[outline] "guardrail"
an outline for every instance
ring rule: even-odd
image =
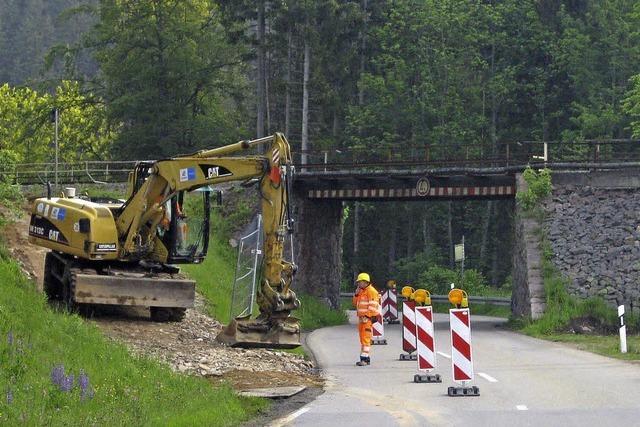
[[[498,297],[476,296],[469,296],[469,303],[480,303],[496,305],[501,306],[511,306],[511,297]],[[448,302],[448,295],[431,295],[432,302]],[[341,292],[340,295],[341,298],[351,298],[353,295],[353,293],[345,292]],[[403,298],[399,296],[399,300]]]

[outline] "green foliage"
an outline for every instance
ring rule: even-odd
[[[623,104],[623,110],[632,118],[631,127],[633,133],[633,137],[640,138],[640,73],[630,78],[630,87]]]
[[[93,48],[105,82],[104,94],[111,122],[121,125],[111,154],[119,158],[161,158],[202,148],[221,145],[238,140],[243,126],[238,110],[234,108],[236,98],[242,93],[242,47],[228,42],[216,4],[207,0],[174,0],[158,2],[131,0],[122,1],[100,0],[99,5],[100,20],[89,34],[85,43]]]
[[[398,283],[412,283],[431,265],[440,265],[444,263],[444,259],[438,252],[436,248],[434,248],[428,253],[422,252],[418,253],[411,258],[407,257],[397,260],[393,265],[391,275]]]
[[[59,127],[58,132],[59,160],[68,162],[85,160],[104,159],[114,133],[107,125],[105,108],[91,95],[81,93],[79,83],[64,81],[56,89],[54,95],[39,93],[28,88],[13,88],[6,84],[0,86],[0,149],[3,153],[2,159],[9,158],[14,162],[51,162],[55,156],[55,124],[52,120],[52,112],[54,108],[59,108]]]
[[[516,194],[516,199],[525,211],[532,211],[543,199],[551,194],[552,187],[551,180],[551,173],[549,169],[543,169],[537,172],[528,166],[523,173],[523,177],[526,182],[528,187],[526,191],[521,191]]]
[[[7,219],[11,220],[13,216],[17,216],[19,213],[24,201],[24,197],[20,186],[11,184],[9,176],[1,174],[3,172],[10,172],[14,169],[17,157],[16,153],[12,150],[4,149],[0,149],[0,206],[4,208],[0,215],[0,226],[4,224]]]
[[[240,398],[228,387],[215,388],[205,379],[175,374],[167,367],[155,361],[131,355],[124,346],[108,341],[95,326],[77,316],[52,311],[34,285],[24,278],[17,263],[11,261],[4,250],[0,255],[0,275],[3,279],[3,290],[0,297],[0,424],[9,425],[237,425],[265,406],[262,400]],[[54,368],[63,368],[65,377],[75,375],[69,392],[56,376]],[[80,381],[81,374],[87,377],[88,385]]]
[[[419,275],[418,280],[413,285],[414,288],[422,288],[427,290],[432,294],[447,295],[450,290],[451,283],[455,283],[456,287],[464,289],[469,296],[510,296],[511,292],[510,288],[500,289],[492,288],[487,283],[482,273],[474,269],[465,269],[463,279],[459,270],[453,270],[439,266],[432,266]]]

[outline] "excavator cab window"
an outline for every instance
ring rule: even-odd
[[[170,201],[170,226],[169,231],[165,237],[165,243],[168,243],[169,253],[168,263],[200,263],[206,255],[208,249],[210,216],[210,192],[207,188],[189,191],[180,191]]]

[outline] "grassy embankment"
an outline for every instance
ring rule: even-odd
[[[262,400],[240,398],[228,387],[213,388],[205,379],[176,374],[164,365],[146,358],[133,356],[121,345],[107,341],[96,327],[78,317],[52,310],[32,283],[23,276],[16,262],[11,259],[3,248],[0,252],[0,274],[2,278],[0,297],[0,425],[236,425],[250,417],[266,404]]]
[[[627,338],[627,353],[623,354],[619,350],[618,321],[616,309],[605,303],[603,299],[595,297],[583,300],[571,297],[567,291],[567,281],[554,266],[551,260],[552,252],[550,245],[541,231],[540,235],[543,252],[542,268],[547,302],[546,310],[542,318],[535,321],[524,319],[514,319],[511,323],[513,327],[529,335],[553,341],[570,343],[580,349],[616,358],[630,360],[640,360],[640,318],[637,314],[629,313],[625,314],[625,322],[629,331]],[[597,330],[592,334],[579,334],[567,332],[573,324],[583,323]]]

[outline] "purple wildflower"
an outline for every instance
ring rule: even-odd
[[[10,347],[12,345],[14,341],[14,337],[12,331],[9,331],[7,337],[7,341]]]
[[[6,393],[6,398],[7,404],[11,404],[13,401],[13,394],[11,389],[8,389]]]
[[[81,370],[81,371],[78,378],[78,384],[80,388],[81,392],[81,399],[87,398],[87,396],[90,400],[93,396],[93,391],[90,387],[89,379],[87,375],[85,374],[83,370]]]
[[[51,379],[52,383],[60,387],[61,387],[65,378],[64,367],[63,365],[56,365],[53,369],[51,373]]]
[[[89,379],[87,375],[85,374],[83,370],[81,370],[78,379],[78,384],[82,392],[86,391],[89,385]]]
[[[60,386],[60,390],[64,392],[69,392],[72,390],[74,382],[74,376],[75,375],[71,374],[69,375],[64,377]]]

